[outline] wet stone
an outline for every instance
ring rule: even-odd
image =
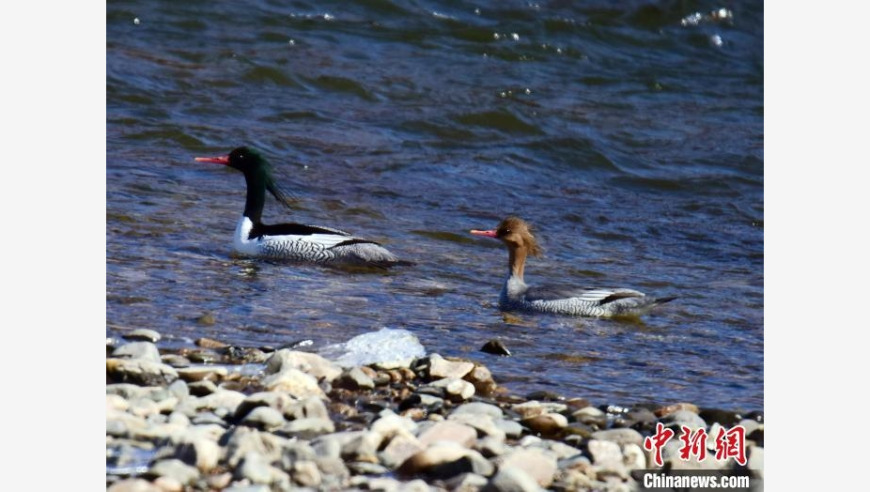
[[[462,473],[451,478],[445,481],[444,485],[449,490],[457,492],[469,492],[476,491],[485,486],[488,481],[486,477],[473,473]]]
[[[210,380],[206,379],[201,381],[194,382],[188,385],[189,394],[199,397],[208,395],[213,393],[217,391],[218,387]]]
[[[311,353],[281,349],[271,355],[267,361],[265,370],[266,374],[277,374],[293,369],[298,370],[319,380],[321,379],[331,382],[341,375],[342,371],[340,367],[319,355]]]
[[[418,437],[420,442],[424,447],[438,441],[449,441],[457,443],[467,447],[473,444],[477,437],[477,431],[470,426],[450,421],[443,421],[437,423],[421,433]]]
[[[689,403],[678,403],[670,405],[658,409],[654,412],[656,416],[663,417],[671,414],[677,411],[687,411],[695,414],[699,414],[699,409],[696,405]]]
[[[494,339],[487,342],[479,349],[483,352],[501,356],[511,356],[512,354],[502,341],[497,339]]]
[[[113,357],[133,359],[143,359],[158,363],[161,362],[160,354],[155,344],[150,342],[129,342],[115,349],[112,353]]]
[[[543,435],[551,436],[559,433],[562,429],[568,425],[568,421],[566,417],[557,413],[548,413],[521,420],[522,424],[530,429]]]
[[[451,415],[469,414],[474,415],[486,415],[491,417],[494,419],[501,419],[504,415],[503,411],[498,406],[480,402],[471,402],[457,406],[451,413]]]
[[[490,371],[485,366],[479,365],[463,378],[470,382],[475,388],[476,393],[482,395],[487,396],[492,394],[497,389],[497,385],[493,379]]]
[[[553,478],[557,470],[557,460],[553,455],[540,449],[530,448],[524,449],[516,449],[506,454],[498,459],[501,468],[514,468],[519,469],[525,472],[531,477],[542,487],[547,487],[553,482]]]
[[[154,343],[158,342],[161,338],[161,336],[157,331],[149,329],[142,328],[136,329],[122,336],[127,340],[136,341],[142,341]]]
[[[445,359],[438,354],[432,354],[429,358],[429,377],[433,379],[439,379],[448,378],[461,379],[473,370],[475,366],[474,363],[466,361],[453,361]]]
[[[505,467],[500,469],[492,478],[482,490],[485,492],[537,492],[542,490],[537,481],[524,471],[517,468]]]
[[[261,406],[253,409],[242,419],[241,423],[253,427],[264,430],[272,430],[282,426],[285,422],[284,418],[281,412],[270,407]]]
[[[474,396],[475,390],[474,386],[470,383],[461,379],[445,378],[430,383],[431,386],[444,388],[446,397],[453,401],[460,401],[467,400]]]
[[[213,352],[209,351],[201,350],[196,351],[187,352],[186,357],[195,363],[202,364],[211,364],[219,362],[221,359],[219,355]]]
[[[703,419],[696,414],[696,413],[684,410],[677,410],[661,418],[662,423],[669,427],[676,428],[683,426],[685,426],[691,429],[706,429],[706,424]]]
[[[162,386],[172,382],[178,378],[177,371],[173,368],[164,364],[144,359],[123,359],[114,358],[106,360],[107,375],[115,381],[120,382],[128,382],[148,386]]]
[[[699,416],[706,422],[711,423],[718,423],[729,428],[736,424],[742,419],[739,413],[717,409],[703,409],[699,412]]]
[[[620,428],[616,429],[602,430],[593,433],[591,438],[614,442],[621,445],[632,443],[634,444],[641,445],[644,439],[642,435],[636,430],[628,428]]]
[[[229,346],[227,343],[217,340],[203,337],[202,338],[198,338],[195,342],[196,345],[203,348],[216,350],[217,349],[223,349]]]
[[[185,357],[175,354],[165,354],[160,357],[162,362],[175,368],[182,368],[191,366],[191,361]]]
[[[375,386],[375,382],[368,374],[358,367],[356,367],[344,372],[333,385],[336,387],[357,391],[363,389],[373,389]]]
[[[189,485],[195,482],[199,477],[199,471],[194,467],[188,465],[177,459],[158,460],[149,468],[149,475],[162,477],[163,476],[172,478],[184,485]]]

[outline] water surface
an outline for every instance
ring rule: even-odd
[[[203,335],[242,345],[276,345],[311,337],[319,347],[386,326],[411,330],[431,352],[475,358],[487,364],[500,382],[519,394],[545,389],[602,403],[691,401],[704,406],[763,410],[763,7],[761,2],[517,2],[261,1],[247,3],[114,1],[107,3],[107,333],[134,327],[157,328],[171,343],[186,344]],[[194,156],[222,154],[241,144],[255,146],[268,156],[297,200],[291,213],[268,199],[264,221],[295,221],[338,227],[381,242],[418,266],[385,273],[365,273],[233,258],[230,239],[244,203],[244,180],[236,171],[192,161]],[[469,237],[469,228],[491,228],[507,214],[519,214],[534,224],[546,255],[526,265],[526,282],[550,280],[585,286],[634,288],[656,295],[681,297],[638,323],[498,312],[496,301],[506,270],[507,254],[497,242]],[[502,359],[476,351],[484,342],[499,336],[515,355]],[[214,325],[196,323],[205,312],[214,315]]]

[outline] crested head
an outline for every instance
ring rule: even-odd
[[[524,247],[531,256],[538,256],[542,253],[542,249],[538,244],[534,236],[531,232],[531,228],[529,224],[519,217],[513,216],[509,216],[500,222],[496,230],[496,237],[500,239],[510,247]]]
[[[267,174],[271,172],[271,167],[267,160],[257,151],[247,146],[243,146],[232,150],[228,156],[228,166],[246,173],[257,171],[265,171]]]

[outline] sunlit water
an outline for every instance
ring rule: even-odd
[[[610,2],[375,2],[163,2],[115,1],[107,3],[107,332],[112,335],[134,327],[154,328],[176,345],[206,336],[241,345],[274,346],[310,337],[314,350],[384,326],[412,331],[430,352],[475,358],[489,366],[498,381],[519,394],[544,389],[601,403],[688,402],[732,409],[763,410],[763,14],[761,2],[623,2],[619,8]],[[192,161],[194,156],[222,154],[243,143],[263,150],[297,200],[292,213],[267,201],[266,222],[296,221],[338,227],[378,241],[417,266],[381,274],[233,258],[230,239],[244,203],[244,179],[234,170]],[[490,228],[512,212],[534,223],[546,255],[527,264],[526,281],[629,288],[678,299],[636,323],[498,312],[496,304],[508,257],[499,242],[468,236],[469,228]],[[515,355],[503,359],[477,351],[487,340],[500,337]],[[195,321],[206,312],[215,317],[213,326]]]

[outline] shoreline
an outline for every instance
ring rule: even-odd
[[[639,490],[645,471],[707,470],[716,475],[733,474],[752,477],[750,490],[763,490],[763,412],[742,415],[728,410],[700,408],[686,401],[660,406],[595,406],[585,399],[539,391],[520,397],[500,387],[488,369],[477,361],[431,354],[344,368],[316,354],[286,348],[274,351],[230,346],[214,340],[198,339],[196,349],[167,349],[160,346],[160,334],[142,329],[123,334],[124,340],[107,338],[106,435],[106,486],[111,491],[229,490],[234,492],[262,490],[515,490]],[[739,427],[745,431],[745,465],[737,464],[738,458],[717,459],[717,436]],[[682,428],[707,435],[706,443],[687,459],[680,457]],[[655,466],[653,448],[644,445],[661,429],[672,429],[674,436],[660,448],[664,467]]]

